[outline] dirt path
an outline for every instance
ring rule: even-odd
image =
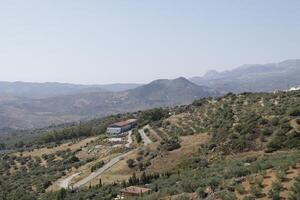
[[[89,175],[73,185],[74,188],[78,188],[86,184],[94,179],[119,162],[121,159],[129,154],[135,150],[131,150],[131,151],[124,153],[112,159],[101,168],[94,172]],[[79,175],[79,173],[75,173],[77,174],[74,174],[61,181],[59,185],[60,188],[68,188],[71,180],[78,175]],[[128,140],[126,145],[125,143],[125,147],[129,148],[132,143],[133,143],[132,136],[132,131],[129,131],[128,136]]]
[[[127,143],[125,146],[125,147],[129,148],[133,141],[132,138],[132,131],[133,130],[129,131]]]
[[[64,179],[60,182],[59,183],[59,188],[62,188],[67,189],[69,186],[70,181],[74,178],[80,174],[81,173],[76,173],[70,176],[65,179]]]
[[[152,142],[149,137],[145,134],[144,130],[145,126],[143,129],[138,130],[138,131],[142,138],[144,145],[147,146],[147,145],[152,143]]]
[[[86,184],[91,181],[95,178],[100,175],[107,170],[113,166],[117,163],[124,157],[131,153],[133,150],[126,153],[120,155],[114,158],[104,165],[103,167],[92,173],[88,176],[84,178],[78,182],[74,184],[74,188],[78,188]]]

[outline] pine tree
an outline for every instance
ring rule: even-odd
[[[100,177],[99,182],[98,188],[99,186],[99,188],[102,187],[102,179]]]
[[[140,183],[143,184],[147,184],[148,183],[148,179],[146,174],[147,173],[143,172],[140,179]]]

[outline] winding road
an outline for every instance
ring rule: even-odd
[[[92,173],[88,176],[79,181],[80,182],[75,183],[73,187],[76,188],[78,188],[86,184],[91,181],[98,176],[107,170],[120,161],[122,157],[124,157],[131,153],[133,150],[126,153],[120,155],[112,159],[101,168],[98,170]]]
[[[60,182],[59,183],[59,187],[62,188],[67,189],[69,186],[70,181],[74,178],[80,174],[81,173],[76,173],[70,176],[65,179],[64,179]]]
[[[119,155],[112,159],[102,167],[76,183],[72,186],[75,188],[78,188],[86,184],[94,179],[98,176],[100,175],[113,166],[117,163],[124,157],[128,155],[135,150],[131,150],[131,151]],[[76,173],[66,178],[59,182],[58,186],[61,188],[68,188],[72,179],[80,174],[81,173]],[[131,135],[132,137],[132,131],[129,131],[128,134],[128,139],[126,145],[125,143],[125,147],[129,148],[131,145],[133,141]]]

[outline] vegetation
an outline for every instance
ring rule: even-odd
[[[298,176],[295,180],[295,182],[290,195],[289,200],[298,200],[300,196],[300,176]]]
[[[99,161],[101,162],[98,162],[94,165],[91,167],[91,172],[93,172],[97,170],[98,169],[99,169],[105,165],[104,161]]]
[[[271,198],[273,200],[280,200],[280,192],[282,191],[283,187],[281,182],[277,181],[275,182],[273,182],[271,188],[271,189],[268,194],[269,198]]]
[[[174,138],[163,139],[165,140],[161,141],[161,145],[162,149],[169,151],[172,151],[181,147],[179,140],[177,137],[172,137]]]
[[[137,157],[128,159],[125,165],[127,170],[137,172],[126,181],[109,184],[100,184],[74,191],[62,190],[55,192],[46,192],[47,188],[73,168],[77,168],[94,160],[89,158],[84,159],[77,155],[77,151],[66,150],[37,157],[18,155],[11,153],[0,154],[0,199],[42,199],[111,199],[117,196],[119,188],[135,185],[147,186],[152,189],[153,193],[140,199],[158,199],[163,197],[175,195],[180,199],[185,199],[189,193],[194,193],[200,198],[211,196],[222,199],[237,199],[239,194],[245,199],[256,199],[262,197],[267,197],[271,199],[279,199],[284,184],[288,181],[287,174],[287,169],[300,163],[300,146],[299,121],[300,92],[281,92],[274,94],[261,93],[255,94],[246,93],[237,95],[231,94],[215,99],[207,99],[197,100],[193,104],[171,108],[160,108],[119,115],[53,129],[40,133],[36,141],[20,141],[15,144],[19,148],[34,148],[38,146],[53,147],[62,141],[77,140],[91,136],[104,134],[106,126],[112,122],[131,117],[137,118],[141,127],[149,123],[151,129],[148,133],[155,132],[160,139],[153,148],[139,146]],[[197,136],[204,133],[208,138],[208,142],[198,146],[186,157],[179,159],[180,163],[170,167],[157,172],[151,171],[157,159],[167,159],[169,155],[177,156],[177,153],[184,150],[186,138]],[[276,173],[277,179],[264,195],[263,190],[263,174],[271,170]],[[300,178],[296,178],[293,188],[290,192],[290,200],[298,199]],[[242,182],[251,177],[261,177],[251,183],[250,190],[243,187]],[[91,172],[103,167],[104,162],[99,162],[92,165]],[[137,142],[141,141],[140,134],[135,130],[133,135]],[[5,149],[5,145],[0,145],[0,148]]]

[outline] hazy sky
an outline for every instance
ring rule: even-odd
[[[0,0],[0,81],[35,81],[39,82],[50,81],[82,83],[144,82],[159,78],[174,78],[180,76],[188,77],[201,75],[210,69],[224,70],[232,68],[243,64],[276,62],[291,58],[300,58],[300,0],[105,0]]]

